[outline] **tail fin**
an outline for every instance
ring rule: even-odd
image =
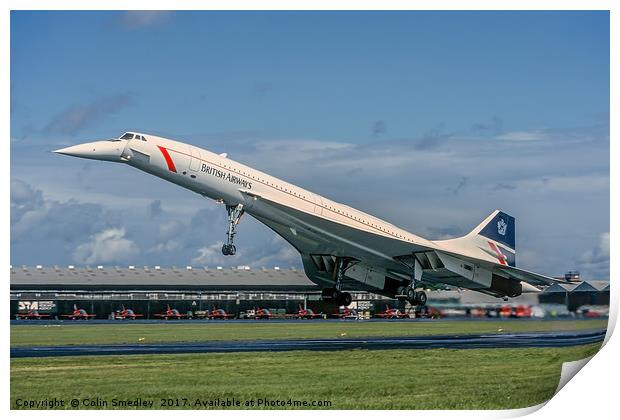
[[[484,221],[471,232],[468,236],[474,234],[490,239],[503,245],[515,251],[515,218],[499,210],[495,210],[492,214],[487,217]]]
[[[476,257],[482,251],[487,255],[497,260],[500,264],[514,267],[516,263],[515,232],[515,218],[499,210],[495,210],[474,229],[468,234],[462,237],[443,241],[438,241],[456,252]]]

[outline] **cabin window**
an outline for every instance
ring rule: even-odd
[[[124,135],[120,137],[120,139],[125,140],[129,140],[133,139],[134,135],[131,133],[125,133]]]

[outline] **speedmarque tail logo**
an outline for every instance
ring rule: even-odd
[[[498,223],[497,221],[497,226],[498,232],[500,235],[505,236],[507,228],[507,224],[506,223],[503,219],[499,219]]]

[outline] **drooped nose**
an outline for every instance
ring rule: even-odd
[[[117,162],[122,162],[121,155],[127,142],[125,141],[95,141],[97,142],[84,143],[52,151],[55,153],[82,158],[99,160]]]

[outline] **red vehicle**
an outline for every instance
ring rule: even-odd
[[[519,305],[514,308],[513,313],[513,317],[520,318],[528,318],[532,317],[532,308],[529,306],[523,305]]]
[[[216,308],[218,307],[213,306],[211,311],[208,315],[209,319],[227,319],[234,318],[236,314],[228,313],[222,309]]]
[[[312,319],[314,318],[323,317],[323,313],[315,313],[312,309],[308,308],[304,309],[301,304],[298,307],[298,312],[293,314],[289,314],[285,315],[288,317],[292,317],[302,319]]]
[[[269,309],[263,308],[255,308],[254,315],[254,319],[270,319],[273,315]]]
[[[48,314],[41,314],[36,310],[32,310],[32,309],[25,313],[17,313],[15,316],[16,319],[37,319],[39,320],[51,316]]]
[[[392,308],[391,309],[389,305],[386,305],[386,310],[382,312],[375,313],[375,316],[380,318],[395,319],[403,318],[408,317],[408,314],[404,313],[398,309],[396,308]]]
[[[129,319],[135,320],[137,317],[141,317],[144,315],[135,313],[132,309],[125,308],[123,304],[122,306],[122,310],[119,311],[117,310],[114,315],[114,319],[122,320]]]
[[[95,317],[96,315],[92,314],[88,314],[86,310],[77,307],[77,305],[74,305],[74,309],[72,313],[70,314],[65,314],[61,315],[61,317],[65,317],[74,320],[79,319],[83,319],[87,320]]]
[[[577,309],[576,313],[588,318],[592,318],[603,317],[609,316],[609,306],[595,305],[584,305]]]
[[[167,310],[163,313],[154,314],[155,318],[156,317],[162,318],[166,320],[171,319],[180,319],[188,317],[188,314],[184,314],[180,313],[177,309],[171,308],[170,305],[167,305]]]
[[[416,308],[415,313],[415,317],[418,318],[430,318],[435,319],[442,318],[443,316],[442,311],[437,308],[429,306],[425,306],[420,308]]]
[[[357,310],[348,308],[349,307],[345,307],[342,311],[340,311],[337,313],[331,314],[334,316],[342,319],[349,318],[353,318],[357,319],[358,318],[358,314]]]
[[[498,317],[504,318],[508,318],[513,316],[513,310],[512,306],[508,305],[504,305],[498,309]]]

